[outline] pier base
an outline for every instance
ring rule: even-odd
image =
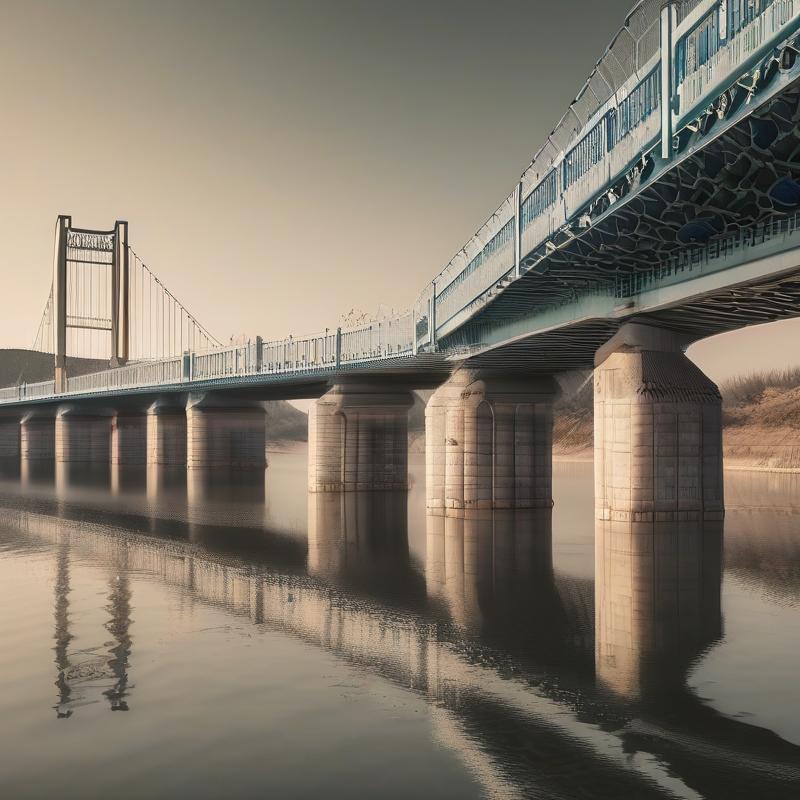
[[[684,354],[680,338],[672,333],[639,324],[627,324],[598,354],[594,378],[595,482],[595,506],[598,519],[637,522],[721,518],[724,511],[722,466],[721,399],[717,387]]]
[[[106,412],[87,412],[71,406],[59,408],[55,421],[55,463],[66,463],[96,465],[108,465],[110,461],[111,414]]]
[[[184,407],[170,403],[156,402],[148,409],[146,418],[147,464],[151,466],[176,467],[185,467],[187,462],[187,421]]]
[[[483,371],[461,370],[435,392],[426,407],[426,488],[428,509],[501,509],[548,508],[552,506],[552,407],[556,386],[551,377],[510,378]]]
[[[189,469],[229,468],[262,469],[266,468],[266,413],[262,403],[247,403],[224,405],[201,401],[190,403],[186,410],[187,428],[187,465]]]
[[[132,412],[120,413],[116,414],[112,421],[111,430],[111,464],[117,466],[144,466],[147,462],[147,416],[142,413]]]
[[[309,454],[308,465],[309,491],[317,492],[407,490],[408,486],[408,410],[413,402],[411,392],[373,385],[355,384],[336,385],[312,406],[309,416]]]

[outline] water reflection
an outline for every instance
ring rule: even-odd
[[[426,577],[429,594],[444,600],[454,622],[461,627],[476,633],[515,624],[522,615],[529,621],[545,616],[554,624],[553,612],[556,607],[552,558],[552,511],[548,509],[534,510],[480,510],[472,511],[454,510],[446,514],[427,514],[427,552]]]
[[[331,581],[371,590],[381,596],[419,594],[422,586],[411,564],[408,537],[408,501],[406,492],[389,491],[383,492],[312,493],[308,494],[308,573]]]
[[[111,489],[111,470],[108,462],[102,463],[85,463],[56,461],[55,466],[55,484],[58,496],[68,497],[73,490],[87,489],[99,491],[107,491]]]
[[[108,645],[108,668],[113,678],[113,683],[102,693],[107,697],[112,711],[128,711],[129,680],[128,673],[132,642],[130,630],[132,619],[132,592],[128,570],[127,548],[122,548],[116,555],[108,583],[108,602],[106,608],[109,618],[104,626],[112,638]]]
[[[69,626],[69,604],[70,582],[69,564],[70,550],[68,539],[64,539],[56,544],[56,564],[54,614],[55,619],[54,646],[57,673],[56,684],[58,688],[58,698],[56,712],[58,718],[68,718],[73,713],[69,705],[72,691],[68,678],[70,665],[69,648],[73,638]]]
[[[722,548],[722,523],[714,521],[672,521],[638,522],[597,520],[595,526],[596,660],[597,678],[601,685],[622,697],[633,698],[656,694],[663,700],[676,690],[684,687],[688,667],[697,656],[722,634],[721,602]]]
[[[112,472],[111,493],[80,482],[20,496],[6,486],[0,498],[0,524],[23,531],[21,541],[49,544],[54,564],[54,650],[57,716],[68,718],[87,702],[113,710],[146,709],[157,727],[159,717],[152,682],[144,698],[139,656],[147,646],[147,614],[136,613],[160,585],[192,611],[195,628],[203,629],[208,608],[247,624],[246,634],[229,633],[230,658],[246,658],[259,633],[272,632],[316,646],[362,673],[380,676],[427,699],[438,735],[479,773],[487,795],[562,797],[595,797],[750,796],[792,797],[800,774],[800,751],[768,731],[714,711],[685,686],[691,665],[723,635],[720,594],[722,532],[719,524],[599,524],[594,533],[597,550],[596,619],[591,602],[592,582],[559,575],[552,511],[479,511],[410,517],[406,493],[309,494],[307,540],[284,534],[268,514],[263,473],[229,475],[128,469]],[[790,533],[762,548],[760,535],[746,543],[744,518],[733,524],[734,564],[763,579],[797,553]],[[81,587],[70,571],[77,564],[101,575],[81,600],[101,613],[78,630],[71,614]],[[209,653],[188,636],[181,641],[182,664],[203,664]],[[226,715],[226,701],[208,697],[209,710],[230,726],[239,721]],[[425,555],[410,544],[424,521]],[[767,553],[774,567],[758,565]],[[270,657],[265,645],[258,668]]]
[[[69,719],[80,706],[97,702],[100,697],[105,697],[112,711],[127,711],[130,686],[128,673],[132,642],[130,630],[132,619],[132,592],[128,570],[128,548],[124,542],[107,540],[104,555],[108,575],[106,587],[107,602],[104,608],[107,619],[103,627],[112,638],[99,645],[75,648],[76,637],[72,630],[69,596],[72,590],[70,567],[73,545],[71,531],[64,531],[61,525],[55,525],[45,519],[37,519],[32,530],[53,538],[55,545],[56,569],[54,587],[54,644],[57,695],[56,714],[59,719]]]
[[[55,479],[55,463],[52,458],[48,459],[23,458],[20,459],[20,484],[24,487],[51,486]]]

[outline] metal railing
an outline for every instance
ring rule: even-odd
[[[678,30],[678,78],[676,90],[679,102],[677,116],[679,120],[684,120],[712,101],[734,81],[739,78],[743,67],[753,58],[757,59],[781,41],[800,18],[800,0],[770,0],[769,5],[762,0],[753,0],[753,18],[735,30],[729,26],[729,17],[721,13],[724,8],[717,2],[698,20],[690,16]],[[710,53],[705,42],[702,49],[696,39],[702,35],[708,36],[703,23],[708,20],[725,27],[724,31],[716,29],[717,42]]]
[[[398,316],[377,320],[351,328],[331,330],[309,336],[265,342],[259,337],[254,341],[199,353],[189,351],[180,356],[157,361],[137,363],[89,374],[68,378],[66,392],[57,394],[54,381],[0,388],[0,404],[35,399],[89,394],[217,381],[236,377],[278,374],[296,374],[317,370],[336,370],[345,366],[413,355],[414,349],[413,313],[408,312]]]
[[[541,253],[547,241],[575,220],[627,176],[635,176],[637,166],[657,145],[661,134],[662,100],[657,79],[662,58],[660,39],[660,0],[638,2],[565,115],[522,176],[518,189],[506,198],[490,218],[419,296],[414,310],[418,320],[417,345],[435,347],[438,336],[448,334],[523,271],[525,258],[535,251]],[[679,0],[675,5],[673,39],[675,68],[671,70],[671,91],[678,105],[671,113],[674,132],[716,101],[722,90],[736,83],[746,69],[755,69],[761,59],[770,59],[775,48],[800,30],[800,0]],[[481,250],[491,246],[492,238],[519,215],[519,272],[512,248],[480,260]],[[522,207],[544,186],[546,190],[534,213],[521,214]],[[631,103],[647,96],[646,107],[630,122]],[[603,152],[597,152],[605,134],[607,142]],[[686,61],[686,52],[698,54]]]

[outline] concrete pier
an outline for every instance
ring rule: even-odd
[[[143,467],[147,462],[147,414],[140,412],[118,412],[114,417],[111,424],[111,465],[120,466]]]
[[[0,418],[0,461],[8,462],[19,457],[20,453],[20,419],[16,416],[5,416]]]
[[[426,406],[426,470],[427,504],[429,509],[500,509],[548,508],[552,506],[552,405],[555,392],[554,382],[549,376],[511,378],[487,372],[460,370],[435,392]]]
[[[85,464],[90,465],[108,465],[110,461],[111,433],[112,413],[100,410],[86,410],[71,406],[64,406],[59,408],[55,421],[55,463]]]
[[[695,658],[721,635],[722,520],[640,521],[595,520],[595,659],[597,680],[602,687],[624,698],[634,699],[646,696],[651,690],[658,695],[681,690],[685,684],[687,671]]]
[[[266,413],[263,403],[253,403],[232,401],[211,403],[209,400],[192,400],[188,403],[186,412],[187,434],[187,468],[192,469],[227,468],[264,469],[266,465]]]
[[[179,467],[185,467],[187,459],[187,422],[185,409],[182,405],[166,402],[156,402],[147,410],[146,427],[146,435],[147,447],[146,458],[148,466]]]
[[[353,384],[336,385],[312,406],[309,415],[309,457],[308,462],[309,492],[404,490],[408,488],[408,411],[413,401],[409,391],[367,384]]]
[[[685,355],[680,337],[670,332],[639,324],[627,324],[597,355],[595,373],[594,427],[595,433],[595,502],[597,518],[606,520],[655,521],[721,518],[724,511],[722,468],[721,401],[718,389]]]
[[[31,411],[23,417],[20,423],[20,455],[22,463],[48,461],[53,462],[55,455],[55,412],[46,410],[42,411]]]

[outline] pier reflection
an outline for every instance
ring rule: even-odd
[[[559,607],[555,597],[552,555],[552,512],[549,508],[532,510],[456,510],[443,514],[428,513],[427,518],[427,552],[426,577],[429,594],[444,600],[455,623],[476,634],[515,626],[522,617],[529,623],[542,616],[555,623],[552,612]]]
[[[723,522],[719,521],[664,521],[640,522],[597,520],[595,525],[596,669],[599,685],[629,700],[657,695],[662,700],[684,689],[687,671],[692,661],[722,635],[721,595]]]
[[[379,596],[422,596],[424,590],[420,576],[415,572],[410,557],[408,537],[408,493],[398,491],[374,492],[308,493],[308,571],[310,575],[375,593]]]

